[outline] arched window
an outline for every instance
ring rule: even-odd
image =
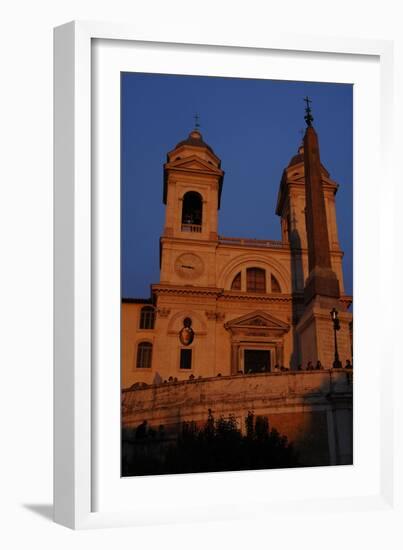
[[[140,329],[154,329],[155,312],[154,308],[151,306],[145,306],[141,309],[140,318]]]
[[[239,272],[232,281],[231,290],[241,290],[241,272]]]
[[[272,293],[281,293],[281,288],[278,281],[273,274],[272,276],[271,274],[271,289]]]
[[[185,194],[183,198],[182,213],[182,231],[201,232],[202,224],[202,213],[203,203],[202,198],[200,194],[196,192],[190,191]]]
[[[137,349],[136,368],[151,368],[152,354],[152,344],[149,342],[139,342]]]
[[[258,268],[247,268],[247,292],[251,292],[262,293],[266,292],[266,274],[264,269]]]

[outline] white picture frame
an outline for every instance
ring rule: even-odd
[[[137,479],[131,505],[122,495],[115,479],[104,482],[110,492],[98,490],[111,464],[116,464],[116,454],[101,461],[97,459],[106,440],[113,446],[120,429],[116,395],[111,396],[111,422],[105,423],[98,404],[104,397],[108,381],[97,378],[96,364],[99,353],[94,336],[99,329],[98,322],[105,314],[105,308],[99,300],[101,281],[97,280],[100,241],[98,220],[106,203],[97,196],[95,180],[100,171],[93,157],[95,143],[98,138],[93,126],[98,105],[94,103],[97,81],[94,72],[100,56],[94,49],[101,40],[117,46],[109,61],[115,64],[116,48],[134,44],[156,49],[156,57],[174,44],[177,51],[194,51],[201,59],[205,51],[216,56],[235,50],[243,55],[282,54],[281,65],[287,64],[287,57],[313,59],[319,52],[326,62],[336,64],[360,55],[363,62],[373,60],[379,70],[379,112],[374,114],[375,135],[380,135],[380,143],[367,145],[379,155],[381,172],[367,173],[358,162],[359,180],[366,176],[374,181],[378,173],[391,182],[393,99],[393,43],[384,41],[307,36],[269,35],[243,38],[225,33],[224,39],[206,31],[204,42],[195,42],[185,29],[181,35],[152,36],[131,26],[105,23],[74,22],[55,28],[55,305],[54,488],[55,521],[72,528],[85,528],[240,517],[241,499],[261,503],[263,512],[297,514],[304,500],[304,509],[314,516],[324,510],[389,511],[394,513],[395,485],[393,424],[390,420],[396,412],[393,396],[393,371],[378,384],[380,360],[394,366],[395,358],[391,347],[380,355],[380,343],[373,351],[372,359],[362,351],[362,363],[370,362],[366,393],[380,402],[379,415],[375,419],[379,430],[376,446],[380,456],[362,472],[360,490],[354,486],[355,470],[340,469],[330,474],[328,468],[305,469],[300,473],[280,471],[276,473],[285,485],[291,478],[297,489],[281,501],[258,493],[264,479],[261,472],[221,474],[204,474],[203,481],[196,475]],[[393,203],[394,190],[392,184],[384,186],[381,198],[373,187],[363,208],[368,209],[381,200],[380,221],[371,228],[365,215],[358,211],[358,222],[370,230],[380,246],[372,251],[377,261],[393,253],[391,222],[384,205]],[[372,337],[375,332],[366,318],[370,304],[364,305],[366,292],[374,282],[379,285],[379,292],[371,292],[378,309],[384,304],[387,311],[385,288],[391,289],[396,283],[391,272],[381,271],[378,266],[357,291],[359,308],[357,313],[364,329],[363,337]],[[220,486],[216,493],[230,492],[225,506],[208,504],[212,488]],[[199,496],[181,506],[180,500],[193,480]],[[337,491],[325,499],[320,490],[331,474]],[[359,386],[363,379],[359,352],[354,382]],[[156,507],[154,498],[146,498],[149,491],[161,491],[161,504]],[[113,243],[119,235],[115,210],[112,219]],[[379,342],[388,336],[384,323],[377,331]],[[376,482],[367,490],[363,488],[372,473],[376,473]],[[151,57],[142,59],[142,66],[156,70]],[[109,162],[112,167],[120,148],[115,144]],[[358,267],[358,277],[368,266],[368,256]],[[111,205],[118,205],[117,196],[111,196]],[[354,488],[349,493],[343,492],[346,484]],[[118,263],[119,249],[111,252]],[[237,491],[231,493],[228,487],[237,484]],[[208,487],[210,494],[203,494],[202,486]],[[97,129],[101,134],[106,128],[99,124]],[[360,349],[360,334],[355,345]],[[355,231],[362,238],[360,226]],[[106,424],[114,425],[108,433]],[[313,488],[308,496],[306,486]],[[96,496],[102,491],[106,498]]]

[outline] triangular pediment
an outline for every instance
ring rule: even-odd
[[[209,162],[195,155],[194,155],[178,159],[167,164],[165,167],[171,169],[175,169],[197,171],[207,172],[216,175],[222,175],[222,170],[218,168]]]
[[[289,330],[289,325],[283,321],[266,312],[258,310],[234,319],[226,323],[226,328],[231,330],[242,329],[257,329],[272,330],[281,332],[285,332]]]

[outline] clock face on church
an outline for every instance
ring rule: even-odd
[[[195,254],[191,253],[184,253],[177,257],[175,264],[175,270],[177,274],[181,277],[185,279],[194,279],[198,277],[203,273],[204,269],[203,261],[200,257]]]

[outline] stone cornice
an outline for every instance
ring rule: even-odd
[[[203,287],[176,285],[169,285],[157,284],[152,286],[152,292],[156,295],[196,296],[206,296],[215,298],[221,301],[238,302],[236,301],[251,302],[282,303],[289,304],[303,302],[303,292],[296,292],[292,294],[278,294],[274,293],[268,294],[251,293],[238,291],[225,290],[221,288],[209,287]],[[346,295],[342,295],[339,300],[347,307],[352,303],[352,296]]]
[[[251,293],[240,291],[225,290],[221,288],[209,287],[200,287],[192,286],[155,284],[151,286],[153,294],[158,295],[198,296],[209,296],[214,297],[220,300],[231,301],[240,301],[261,302],[276,303],[281,302],[288,303],[303,300],[303,294],[299,292],[293,294],[261,293]]]
[[[347,308],[352,304],[353,300],[353,296],[351,295],[341,295],[339,299]]]
[[[217,248],[218,244],[217,239],[211,240],[201,240],[197,238],[191,238],[192,233],[188,233],[189,237],[184,238],[178,237],[174,237],[167,235],[162,235],[160,238],[160,243],[170,244],[174,244],[185,245],[188,247],[190,243],[197,248]],[[176,250],[173,246],[171,250]],[[178,252],[180,251],[178,248]]]
[[[225,291],[219,296],[220,300],[233,301],[246,301],[273,302],[280,302],[291,303],[293,299],[293,296],[289,294],[264,294],[252,293],[233,291]]]
[[[152,285],[152,291],[157,295],[171,294],[176,295],[183,295],[204,296],[219,297],[224,290],[220,288],[208,287],[184,286],[185,285],[166,285],[158,284],[156,285]]]

